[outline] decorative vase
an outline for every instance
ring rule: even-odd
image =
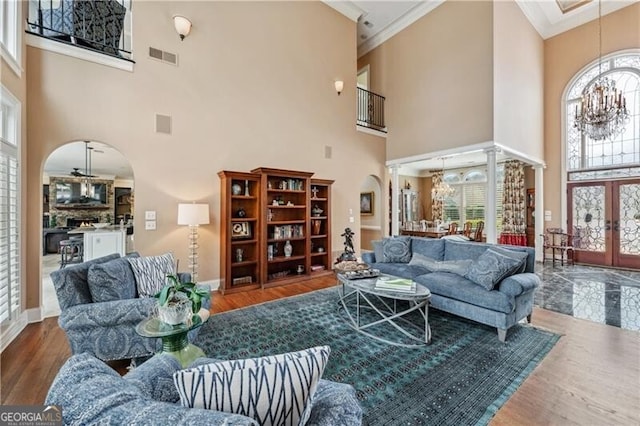
[[[192,309],[192,302],[184,295],[177,296],[178,301],[171,301],[165,305],[157,305],[158,318],[163,322],[169,325],[176,325],[185,323],[190,319],[193,312]]]
[[[321,224],[322,224],[321,220],[319,220],[315,219],[317,220],[312,220],[312,231],[313,235],[320,235],[321,229]]]
[[[246,196],[250,196],[249,185],[249,181],[247,180],[245,180],[244,195]]]
[[[291,257],[293,249],[293,248],[289,240],[287,240],[284,247],[284,253],[285,257]]]

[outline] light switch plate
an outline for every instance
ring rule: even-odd
[[[154,220],[148,220],[146,221],[145,222],[145,230],[155,230],[156,228],[156,221]]]
[[[156,211],[145,211],[145,220],[156,220]],[[155,230],[155,227],[154,228]]]

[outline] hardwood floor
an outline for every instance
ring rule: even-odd
[[[542,309],[534,308],[533,325],[562,334],[562,338],[547,356],[492,420],[492,425],[564,425],[568,424],[591,425],[639,425],[640,419],[640,334],[615,327],[598,324]],[[57,324],[57,318],[49,318],[40,323],[30,324],[1,355],[0,404],[42,404],[48,389],[59,368],[70,355],[66,337]],[[335,285],[335,279],[330,276],[286,286],[226,295],[214,294],[212,311],[216,313],[329,287]],[[124,363],[113,365],[121,373],[125,371]]]

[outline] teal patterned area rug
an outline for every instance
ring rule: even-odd
[[[195,342],[210,358],[233,359],[277,354],[320,345],[330,345],[331,353],[323,378],[354,385],[364,413],[364,425],[461,425],[486,424],[541,361],[559,339],[558,335],[526,325],[516,325],[509,330],[506,343],[499,342],[495,329],[432,309],[429,314],[432,331],[432,344],[423,347],[408,348],[389,345],[360,334],[348,326],[338,308],[338,291],[336,287],[215,315],[203,326]],[[391,338],[391,330],[379,330]]]

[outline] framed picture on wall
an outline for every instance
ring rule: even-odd
[[[360,215],[374,215],[374,192],[364,192],[360,194]]]

